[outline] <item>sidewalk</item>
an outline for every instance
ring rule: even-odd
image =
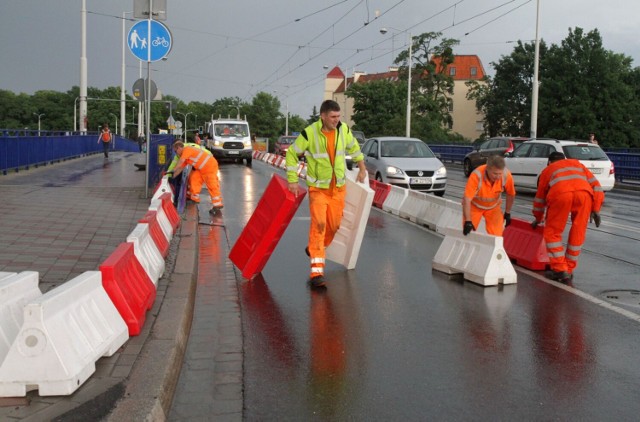
[[[144,173],[136,170],[135,163],[144,162],[144,154],[115,152],[105,161],[101,155],[93,155],[0,177],[0,211],[3,217],[0,227],[0,272],[39,271],[40,290],[44,293],[85,272],[98,270],[99,265],[122,243],[148,209],[151,198],[145,198]],[[35,389],[22,398],[0,398],[0,419],[29,421],[56,420],[62,421],[103,419],[122,398],[111,416],[112,420],[142,420],[148,417],[154,420],[167,414],[185,350],[192,316],[197,272],[198,220],[197,206],[189,206],[183,216],[183,221],[172,241],[164,275],[158,282],[157,296],[153,308],[147,312],[145,325],[140,335],[129,339],[113,356],[97,360],[95,373],[70,396],[41,397]]]

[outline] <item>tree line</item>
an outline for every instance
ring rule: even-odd
[[[601,145],[609,147],[640,147],[640,68],[632,66],[632,58],[605,49],[597,29],[586,33],[580,28],[570,29],[568,35],[559,45],[540,42],[539,57],[539,91],[537,136],[564,139],[586,139],[589,133],[595,133]],[[453,123],[451,113],[454,80],[445,70],[455,57],[454,49],[459,40],[444,38],[437,32],[428,32],[413,37],[411,62],[412,90],[411,135],[432,142],[470,142],[450,129]],[[468,98],[475,100],[477,109],[485,115],[484,136],[529,136],[535,45],[519,41],[510,54],[490,64],[495,70],[495,76],[468,82]],[[186,124],[189,133],[212,118],[240,115],[247,118],[255,135],[274,139],[285,133],[286,117],[280,110],[281,104],[278,98],[265,92],[258,92],[249,103],[234,97],[225,97],[209,103],[195,101],[187,103],[171,95],[165,95],[162,101],[151,103],[151,131],[166,128],[170,110],[175,119],[184,120],[183,115],[189,113]],[[345,94],[354,99],[353,129],[364,131],[367,136],[402,135],[405,131],[409,49],[399,53],[393,62],[399,66],[399,82],[384,80],[351,84]],[[73,110],[79,96],[79,87],[74,87],[67,92],[41,91],[29,95],[0,90],[0,128],[37,128],[38,115],[42,113],[41,126],[43,130],[73,130]],[[110,87],[103,90],[88,88],[88,129],[95,130],[106,121],[115,127],[115,118],[120,118],[120,88]],[[127,137],[137,136],[136,100],[127,95]],[[289,132],[299,131],[319,117],[315,106],[306,120],[296,114],[288,117]]]

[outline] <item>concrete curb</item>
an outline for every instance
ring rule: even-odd
[[[185,217],[176,235],[180,238],[174,270],[166,282],[166,290],[148,339],[144,344],[137,360],[125,384],[124,396],[118,401],[106,420],[117,422],[125,420],[148,421],[163,421],[168,418],[172,401],[183,363],[193,316],[197,276],[198,254],[198,206],[188,206],[185,212]]]

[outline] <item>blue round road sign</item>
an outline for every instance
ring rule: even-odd
[[[143,61],[158,61],[165,57],[171,49],[172,45],[172,37],[168,28],[163,24],[157,21],[151,20],[144,20],[133,25],[128,34],[127,41],[130,50],[134,56]]]

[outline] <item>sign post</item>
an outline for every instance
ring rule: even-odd
[[[170,51],[172,46],[172,37],[168,28],[163,24],[151,19],[138,22],[131,27],[127,38],[127,42],[130,50],[138,59],[147,61],[147,87],[145,91],[146,115],[146,131],[147,149],[146,164],[145,187],[145,196],[149,198],[149,177],[150,165],[149,161],[151,142],[150,119],[150,110],[151,96],[149,95],[152,91],[151,70],[151,62],[160,60],[166,57]],[[149,0],[149,11],[153,11],[153,0]]]

